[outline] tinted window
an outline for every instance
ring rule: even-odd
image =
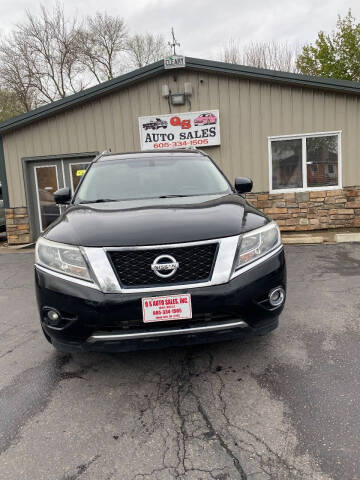
[[[147,198],[155,198],[168,195],[183,196],[230,193],[231,189],[227,181],[212,162],[206,157],[198,155],[168,156],[162,154],[157,157],[153,156],[121,159],[114,156],[98,162],[92,165],[80,187],[75,202],[95,201],[99,199],[120,200]]]

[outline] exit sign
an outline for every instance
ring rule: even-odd
[[[164,59],[164,65],[165,69],[169,69],[180,68],[185,67],[185,58],[184,56],[176,55],[172,55]]]

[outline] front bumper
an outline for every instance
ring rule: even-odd
[[[184,288],[180,290],[156,292],[150,290],[145,293],[106,293],[56,277],[36,268],[35,270],[36,292],[42,327],[47,338],[57,347],[65,351],[120,351],[209,342],[231,339],[246,334],[263,335],[277,327],[279,316],[284,304],[274,310],[267,301],[268,292],[279,286],[286,288],[286,273],[284,253],[282,250],[266,260],[241,274],[224,284],[194,288]],[[193,318],[188,320],[164,322],[145,325],[142,320],[142,298],[177,293],[191,293]],[[61,315],[62,321],[56,326],[49,325],[46,314],[48,309],[56,309]]]

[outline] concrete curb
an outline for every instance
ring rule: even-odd
[[[283,244],[287,245],[288,244],[320,244],[324,242],[324,238],[320,236],[302,236],[298,235],[300,236],[290,236],[288,237],[282,236],[282,240]]]
[[[26,254],[30,253],[34,254],[35,250],[34,248],[27,248],[23,249],[6,247],[0,247],[0,254],[22,254],[26,253]]]
[[[360,233],[338,233],[340,234],[335,234],[335,240],[337,243],[354,242],[360,242]]]

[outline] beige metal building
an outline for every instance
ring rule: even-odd
[[[206,115],[218,110],[217,126],[219,133],[218,146],[200,146],[215,159],[231,181],[237,176],[248,176],[254,180],[254,193],[249,195],[250,201],[276,219],[283,230],[298,230],[360,226],[360,173],[359,162],[360,84],[245,67],[217,62],[186,58],[185,67],[167,70],[162,62],[158,62],[4,122],[0,126],[0,179],[3,185],[9,243],[29,243],[60,213],[53,201],[53,191],[66,185],[75,189],[87,165],[98,152],[109,149],[114,152],[141,150],[141,117],[151,117],[148,134],[159,134],[169,115],[197,113],[202,123],[190,131],[210,128]],[[152,148],[162,148],[152,142]]]

